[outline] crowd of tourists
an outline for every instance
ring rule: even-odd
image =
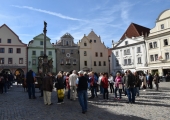
[[[72,101],[75,101],[77,97],[82,108],[82,112],[83,114],[87,112],[87,102],[88,100],[89,99],[98,98],[98,94],[102,94],[103,99],[108,100],[109,98],[109,94],[114,94],[114,99],[119,100],[123,99],[122,98],[122,94],[124,94],[128,96],[127,103],[135,104],[135,97],[139,96],[140,94],[139,90],[141,89],[145,90],[147,87],[151,89],[153,88],[153,84],[154,84],[157,91],[159,88],[159,84],[160,80],[158,74],[156,73],[153,77],[150,73],[147,75],[143,74],[139,74],[139,76],[137,72],[132,73],[129,69],[123,74],[122,74],[118,72],[115,77],[111,75],[113,74],[103,73],[99,73],[99,74],[92,71],[90,72],[86,72],[82,71],[76,72],[75,70],[68,72],[62,72],[60,71],[56,76],[52,75],[49,71],[48,73],[44,75],[40,69],[39,73],[37,75],[31,70],[29,70],[26,75],[25,78],[25,82],[27,87],[28,97],[30,99],[36,99],[35,92],[35,83],[37,80],[39,88],[41,92],[40,97],[43,97],[45,106],[46,105],[52,105],[51,99],[51,95],[52,91],[56,91],[56,92],[58,99],[58,103],[56,104],[60,104],[64,103],[64,98],[65,96]],[[3,87],[5,91],[11,87],[12,87],[12,82],[14,78],[12,78],[12,75],[5,73],[7,74],[4,74],[0,75],[0,92],[3,93]],[[89,98],[88,97],[88,91],[90,91],[90,95]],[[119,93],[119,95],[116,94]]]

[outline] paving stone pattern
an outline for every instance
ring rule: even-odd
[[[64,101],[66,103],[59,105],[57,103],[57,97],[56,92],[52,92],[52,101],[54,104],[50,106],[43,104],[43,98],[37,97],[41,95],[36,87],[36,93],[37,99],[28,99],[28,95],[27,92],[24,92],[22,87],[13,86],[6,94],[0,94],[0,120],[170,120],[170,82],[160,82],[160,90],[158,91],[146,89],[146,91],[140,90],[141,96],[136,98],[136,104],[126,104],[127,97],[123,96],[122,100],[114,100],[113,92],[109,94],[109,101],[104,101],[101,94],[99,97],[88,101],[88,112],[82,115],[80,106],[78,100],[74,101],[70,101],[66,97]]]

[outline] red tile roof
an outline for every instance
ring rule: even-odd
[[[127,36],[129,38],[142,36],[140,35],[147,35],[148,36],[150,32],[150,29],[146,27],[133,23],[131,23],[125,32],[120,39],[120,40],[124,40],[126,37]]]

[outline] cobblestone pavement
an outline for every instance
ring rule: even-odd
[[[38,97],[40,94],[38,89],[36,87],[36,93],[37,99],[28,99],[28,93],[24,92],[21,86],[17,87],[17,86],[12,87],[6,94],[0,94],[0,120],[62,120],[90,120],[118,120],[149,120],[147,119],[154,120],[170,120],[170,82],[161,82],[160,85],[160,90],[158,91],[147,89],[146,91],[140,90],[141,96],[136,98],[136,104],[126,104],[127,97],[123,96],[122,100],[113,100],[113,93],[109,95],[109,101],[102,101],[102,95],[99,95],[99,97],[88,101],[88,112],[82,115],[80,106],[77,100],[76,101],[72,101],[65,99],[65,103],[60,105],[57,104],[57,96],[55,92],[52,93],[52,99],[53,105],[49,106],[43,104],[43,98]]]

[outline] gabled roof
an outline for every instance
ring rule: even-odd
[[[28,45],[24,43],[20,40],[18,35],[5,24],[4,23],[1,27],[0,25],[0,29],[4,26],[5,26],[17,37],[19,42],[24,45],[26,46]]]
[[[114,47],[116,47],[124,41],[124,39],[128,38],[137,37],[144,35],[145,37],[145,35],[148,36],[150,32],[150,28],[145,27],[134,23],[131,23],[127,29],[118,42],[120,42]]]
[[[98,37],[96,33],[92,30],[91,31],[88,35],[87,37],[89,37],[95,35],[97,37]]]
[[[148,36],[150,32],[150,29],[146,27],[133,23],[131,23],[125,32],[120,39],[120,40],[124,40],[126,37],[127,36],[129,38],[142,36],[140,35],[147,35]]]
[[[40,36],[44,36],[44,34],[42,33],[38,35],[33,38],[34,39],[35,39]],[[45,37],[50,40],[52,40],[47,36]]]
[[[72,34],[66,33],[60,38],[70,38],[75,39],[70,35]]]

